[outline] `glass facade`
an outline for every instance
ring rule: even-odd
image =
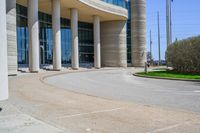
[[[127,4],[128,13],[127,28],[127,63],[131,63],[131,7],[130,0],[129,0]]]
[[[127,6],[127,1],[125,0],[102,0],[102,1],[115,5],[120,6],[126,8]]]
[[[52,33],[52,16],[41,12],[39,12],[39,28],[40,52],[40,64],[43,65],[49,65],[53,63],[53,54]],[[28,29],[27,12],[27,8],[23,6],[17,4],[17,42],[18,58],[18,62],[19,66],[21,66],[28,65],[29,61],[28,56]],[[79,59],[80,63],[93,63],[94,59],[93,32],[93,24],[89,23],[81,22],[79,22],[79,53]],[[70,21],[69,19],[61,18],[61,52],[62,64],[71,64],[71,36]]]
[[[71,33],[70,24],[70,20],[68,19],[61,18],[61,52],[62,64],[71,64]]]
[[[78,27],[79,44],[79,59],[80,63],[90,63],[94,62],[94,47],[93,30],[93,24],[89,23],[79,22]]]
[[[39,25],[40,31],[39,29],[40,51],[40,64],[44,65],[47,64],[45,65],[49,64],[52,64],[53,59],[52,50],[52,31],[51,16],[43,13],[39,13]]]
[[[48,65],[53,64],[53,54],[52,33],[52,16],[41,12],[39,12],[39,28],[40,52],[40,64],[43,65]],[[29,56],[28,45],[28,29],[27,12],[27,8],[18,4],[17,5],[17,44],[18,58],[18,62],[19,66],[29,65],[29,59],[28,54]],[[94,49],[93,28],[93,24],[91,23],[79,22],[78,25],[79,47],[79,63],[93,63],[94,61]],[[71,36],[70,21],[69,19],[61,18],[61,52],[62,64],[71,64]],[[127,8],[129,13],[127,23],[127,62],[131,64],[131,8],[130,1],[126,2],[125,1],[126,0],[103,0],[103,1],[114,4],[119,5],[124,5],[124,1]]]
[[[18,64],[21,65],[28,65],[29,61],[28,63],[28,29],[27,16],[27,12],[26,8],[21,6],[17,5],[16,10],[17,8],[17,44],[18,60]]]

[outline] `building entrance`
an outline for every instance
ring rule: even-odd
[[[52,26],[52,16],[48,14],[40,12],[38,13],[39,19],[39,29],[40,59],[40,64],[41,66],[45,66],[52,65],[53,63],[53,57]],[[29,62],[28,58],[29,60],[28,53],[29,55],[28,46],[28,23],[27,8],[18,4],[17,5],[17,37],[18,59],[18,65],[19,67],[24,66],[28,66]],[[83,22],[79,22],[78,25],[79,48],[79,63],[90,64],[94,62],[94,49],[93,28],[93,24],[91,23]],[[61,34],[61,57],[62,65],[65,65],[70,66],[71,64],[71,38],[70,19],[62,18],[60,18],[61,26],[60,30]]]

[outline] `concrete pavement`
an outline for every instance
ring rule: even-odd
[[[56,76],[45,79],[46,82],[55,86],[66,89],[72,91],[99,97],[117,100],[122,100],[131,102],[135,102],[150,105],[157,105],[163,107],[167,107],[181,109],[196,112],[200,112],[200,82],[194,82],[174,81],[158,79],[151,79],[136,77],[131,74],[135,70],[125,69],[114,69],[116,70],[104,71],[87,72],[79,73],[71,73],[69,74]]]
[[[0,132],[3,133],[64,133],[62,130],[48,124],[38,119],[33,118],[33,117],[22,112],[9,102],[5,101],[7,102],[0,102],[0,106],[4,108],[3,109],[1,113],[0,111]]]
[[[141,133],[162,132],[166,133],[170,132],[191,133],[200,133],[200,114],[187,111],[181,111],[173,108],[162,108],[158,106],[153,106],[135,103],[134,102],[122,101],[115,99],[111,100],[94,96],[91,96],[70,91],[44,83],[43,78],[59,74],[75,72],[74,71],[68,71],[56,72],[42,72],[38,74],[30,74],[9,78],[10,92],[10,99],[5,102],[0,102],[0,106],[3,106],[3,112],[0,113],[0,119],[7,115],[21,114],[20,116],[14,117],[10,117],[9,120],[0,121],[0,132],[5,133],[31,133],[38,128],[31,123],[29,124],[29,130],[17,130],[19,129],[23,129],[23,126],[27,127],[26,120],[29,119],[35,123],[40,123],[42,124],[34,124],[40,126],[40,132],[44,133],[44,129],[51,129],[52,133],[56,132],[73,133],[85,133],[89,132],[94,133]],[[11,125],[17,125],[18,129]],[[20,127],[16,124],[21,122]]]

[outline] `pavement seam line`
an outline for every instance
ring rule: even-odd
[[[112,108],[114,109],[109,109],[96,111],[85,113],[81,113],[70,115],[63,116],[61,117],[57,117],[61,119],[66,118],[76,117],[81,116],[93,114],[103,113],[108,112],[117,111],[123,109],[121,108]]]
[[[182,125],[189,124],[190,122],[191,121],[187,121],[183,123],[182,123],[169,126],[162,128],[154,130],[153,133],[166,131],[167,130],[172,129],[178,127]],[[150,133],[149,131],[148,133]]]

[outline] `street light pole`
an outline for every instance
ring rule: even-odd
[[[158,44],[159,58],[159,66],[161,62],[161,57],[160,44],[160,24],[159,20],[160,22],[159,17],[159,12],[157,12],[158,22]]]
[[[173,1],[169,0],[169,26],[170,24],[169,28],[170,27],[169,31],[170,29],[170,34],[169,32],[170,36],[170,44],[172,44],[172,38],[173,40],[172,35],[172,2]]]
[[[167,46],[169,46],[170,42],[170,25],[169,22],[170,24],[169,17],[170,19],[169,6],[169,1],[171,0],[166,0],[166,36]]]
[[[170,46],[168,45],[172,44],[173,37],[172,36],[172,1],[174,0],[166,0],[166,34],[167,40],[166,38],[167,42],[167,46]]]
[[[152,33],[150,29],[150,63],[152,60]]]

